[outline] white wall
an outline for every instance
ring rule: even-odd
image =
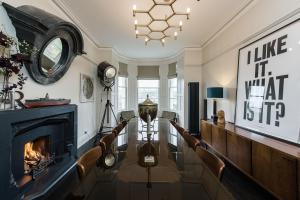
[[[206,88],[212,86],[222,86],[226,88],[228,97],[223,100],[218,101],[218,110],[222,108],[225,112],[226,121],[234,122],[236,81],[237,75],[238,49],[268,33],[286,24],[299,17],[300,9],[300,0],[259,0],[254,3],[252,8],[229,26],[225,31],[218,35],[213,41],[203,48],[203,61],[202,78],[203,86],[202,84],[203,97],[206,97]],[[212,102],[208,101],[208,116],[212,115]]]
[[[96,76],[96,65],[104,60],[111,61],[112,57],[112,54],[110,50],[102,50],[95,47],[94,45],[84,34],[84,49],[88,54],[84,56],[77,56],[65,76],[56,83],[45,86],[36,83],[30,78],[27,80],[23,90],[26,99],[28,99],[44,97],[47,92],[51,98],[64,98],[71,99],[71,104],[78,104],[78,148],[95,135],[98,130],[102,106],[98,102],[102,94],[102,88],[98,82]],[[96,79],[96,86],[95,90],[97,98],[96,98],[95,102],[84,103],[80,103],[79,95],[80,93],[80,73],[84,73]],[[56,15],[70,22],[70,19],[51,1],[21,0],[6,0],[5,2],[14,6],[29,5],[33,5],[46,11]],[[3,24],[7,33],[15,37],[15,30],[6,14],[4,8],[0,5],[0,24]],[[26,70],[23,69],[26,76],[29,76]]]

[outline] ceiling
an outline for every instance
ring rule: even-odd
[[[178,21],[183,20],[183,31],[179,33],[177,41],[171,38],[167,39],[164,48],[159,41],[150,41],[146,47],[144,43],[144,38],[135,39],[134,20],[132,13],[132,8],[133,4],[137,4],[137,9],[147,10],[153,4],[152,0],[90,0],[86,1],[78,0],[60,0],[67,12],[72,15],[75,21],[89,36],[99,47],[110,47],[114,49],[120,54],[128,58],[140,59],[147,58],[166,58],[174,55],[184,48],[201,47],[225,25],[242,10],[253,0],[203,0],[199,1],[195,0],[178,0],[174,5],[176,12],[185,12],[187,7],[191,8],[190,20],[187,21],[185,17],[178,18],[174,19],[174,23],[178,24]],[[137,19],[141,22],[147,20],[147,15],[138,15]],[[163,16],[163,9],[157,9],[156,13]]]

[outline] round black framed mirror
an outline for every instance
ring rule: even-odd
[[[41,70],[45,75],[50,76],[56,72],[58,71],[61,66],[63,58],[62,60],[63,47],[64,48],[68,48],[67,46],[63,45],[63,41],[59,38],[54,38],[46,44],[44,49],[42,51],[40,58],[40,64]]]
[[[18,40],[25,40],[38,50],[38,52],[31,55],[31,64],[25,64],[27,70],[32,79],[38,83],[45,85],[53,83],[62,78],[68,70],[72,62],[77,55],[81,55],[85,53],[83,50],[83,39],[81,33],[77,27],[71,23],[67,22],[60,18],[36,7],[27,5],[18,7],[17,9],[5,3],[4,5],[12,21],[16,28]]]

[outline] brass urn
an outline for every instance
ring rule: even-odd
[[[150,100],[149,97],[149,95],[147,95],[147,99],[142,103],[141,103],[138,105],[139,113],[140,118],[146,123],[148,123],[148,113],[150,116],[152,122],[156,117],[157,115],[158,105]]]

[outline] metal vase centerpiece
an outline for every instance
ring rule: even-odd
[[[150,123],[155,119],[157,115],[158,105],[150,100],[149,97],[149,95],[147,95],[147,99],[142,103],[141,102],[138,106],[139,110],[139,115],[142,120],[146,123],[147,123],[147,134],[150,134]]]

